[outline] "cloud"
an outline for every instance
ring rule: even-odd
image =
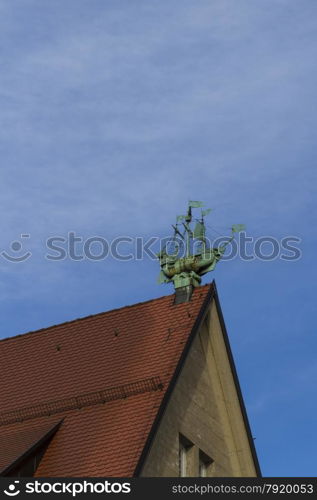
[[[18,333],[173,292],[172,287],[155,285],[159,264],[148,260],[121,263],[109,258],[102,262],[45,261],[45,238],[74,231],[81,236],[166,235],[177,214],[183,212],[188,199],[201,199],[214,209],[207,223],[223,234],[234,223],[245,223],[251,236],[267,234],[281,238],[288,233],[302,236],[303,258],[297,262],[221,262],[210,280],[215,276],[249,412],[257,426],[262,455],[268,457],[265,475],[286,475],[270,452],[283,435],[284,442],[293,443],[298,429],[298,421],[316,413],[315,400],[309,397],[317,368],[311,354],[315,352],[315,268],[316,102],[316,2],[291,0],[217,0],[183,1],[77,0],[46,2],[39,0],[19,0],[19,8],[10,0],[0,0],[1,73],[0,78],[0,196],[1,220],[0,252],[25,233],[32,234],[25,247],[33,252],[33,258],[22,264],[10,264],[0,258],[1,337]],[[301,470],[302,457],[310,456],[302,440],[296,440],[293,467]]]
[[[11,41],[4,40],[6,69],[0,80],[2,152],[2,188],[3,236],[4,244],[15,238],[15,233],[29,230],[39,242],[48,234],[73,230],[94,233],[104,229],[109,233],[139,233],[162,232],[190,197],[203,198],[216,209],[215,216],[219,225],[231,225],[234,213],[251,227],[278,230],[292,213],[295,221],[301,219],[313,197],[312,180],[315,175],[308,162],[299,168],[297,158],[301,159],[312,137],[314,114],[310,110],[314,71],[311,64],[315,46],[312,42],[314,22],[313,3],[300,10],[292,3],[284,20],[285,9],[291,4],[283,1],[266,3],[222,1],[193,3],[189,1],[159,5],[140,2],[138,9],[126,4],[124,8],[113,2],[93,2],[88,10],[82,3],[54,8],[35,2],[22,2],[19,13],[5,1],[4,36],[11,33]],[[276,31],[274,22],[276,18],[284,19]]]

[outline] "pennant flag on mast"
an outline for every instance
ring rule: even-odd
[[[189,207],[196,208],[202,207],[204,206],[203,202],[199,201],[194,201],[190,200],[189,203]]]
[[[184,220],[186,217],[185,215],[178,215],[176,219],[177,222]]]
[[[235,232],[240,232],[245,230],[246,229],[245,225],[241,224],[237,224],[232,226],[232,231]]]
[[[202,215],[203,217],[209,214],[212,210],[211,208],[207,208],[209,209],[202,210]]]

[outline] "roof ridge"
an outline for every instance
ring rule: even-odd
[[[37,329],[18,334],[8,337],[0,338],[0,343],[6,341],[14,340],[15,339],[40,332],[46,330],[47,330],[79,321],[82,321],[91,318],[107,314],[111,312],[118,311],[122,309],[132,308],[139,305],[161,300],[168,297],[173,297],[174,293],[155,298],[119,307],[109,310],[73,319],[73,320],[66,321]],[[211,285],[208,283],[197,288],[204,288]]]

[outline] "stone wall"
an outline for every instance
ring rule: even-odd
[[[221,327],[215,302],[213,302],[199,333],[196,335],[157,432],[142,471],[141,475],[149,477],[179,477],[179,439],[180,433],[194,445],[188,449],[187,458],[187,476],[197,477],[199,473],[199,450],[212,459],[212,463],[207,469],[207,476],[222,477],[256,476],[256,473],[231,369],[225,346]]]

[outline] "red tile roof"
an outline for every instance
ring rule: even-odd
[[[195,323],[211,288],[207,285],[194,290],[191,302],[173,305],[174,295],[165,296],[157,299],[114,310],[0,341],[0,439],[7,434],[25,437],[25,448],[32,441],[40,428],[50,425],[52,417],[46,416],[55,411],[58,419],[65,418],[51,442],[37,471],[37,476],[132,476],[158,411]],[[8,461],[8,451],[4,452],[0,449],[0,464]],[[126,398],[122,399],[124,387],[130,387]]]
[[[25,425],[13,426],[9,426],[1,428],[0,437],[0,474],[7,469],[7,467],[15,462],[26,453],[35,445],[46,436],[61,422],[61,418],[56,418],[56,416],[45,420],[36,424],[33,422],[29,422]]]

